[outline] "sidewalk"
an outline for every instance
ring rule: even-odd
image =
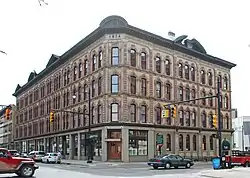
[[[105,162],[97,161],[93,161],[93,163],[89,164],[88,164],[86,160],[67,160],[63,159],[61,163],[61,164],[76,165],[89,167],[87,166],[92,166],[109,167],[131,167],[135,168],[145,166],[147,165],[147,162],[132,162],[128,163],[120,162]],[[198,165],[207,164],[213,164],[210,162],[195,162],[195,165],[200,164]]]
[[[250,168],[241,168],[243,167],[239,168],[227,169],[217,170],[201,171],[199,174],[199,176],[203,177],[220,178],[236,178],[234,177],[248,178],[250,174]]]

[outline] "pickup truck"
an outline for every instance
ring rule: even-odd
[[[1,148],[0,149],[0,174],[5,174],[14,173],[21,177],[32,177],[37,169],[39,168],[32,159],[28,158],[15,157],[11,155],[11,153],[7,150],[9,149]]]

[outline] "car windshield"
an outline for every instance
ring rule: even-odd
[[[39,152],[35,154],[39,155],[45,155],[45,152],[39,151]]]
[[[58,156],[56,155],[58,154],[54,153],[49,154],[52,156]]]

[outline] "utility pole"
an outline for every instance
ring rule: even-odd
[[[222,125],[221,110],[221,105],[222,105],[221,101],[221,97],[220,88],[221,82],[219,78],[217,80],[217,101],[218,105],[217,109],[218,115],[218,137],[219,155],[221,158],[222,154],[222,144],[221,146],[222,142]]]

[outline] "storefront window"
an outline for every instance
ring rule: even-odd
[[[134,130],[130,130],[129,133],[129,155],[132,156],[138,156],[142,155],[144,156],[148,154],[147,152],[148,146],[148,132],[146,131]]]
[[[91,133],[95,136],[94,141],[94,145],[93,143],[94,147],[94,156],[101,156],[102,154],[102,136],[101,132],[102,133],[101,131],[99,131]]]

